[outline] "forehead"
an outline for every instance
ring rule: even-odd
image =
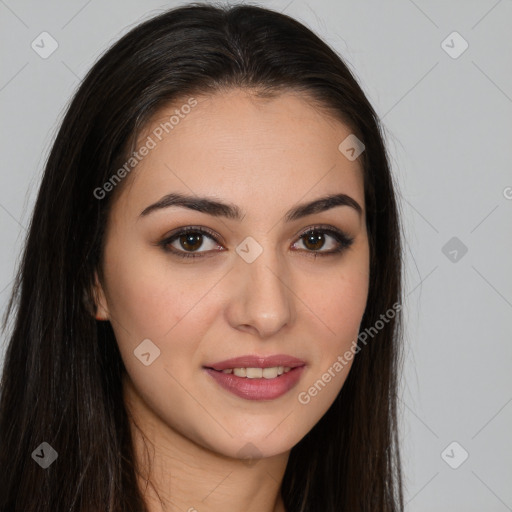
[[[160,109],[141,132],[135,148],[151,147],[139,161],[126,181],[132,181],[125,195],[130,207],[143,209],[147,202],[173,191],[201,195],[214,195],[245,206],[244,210],[255,216],[263,216],[269,209],[328,193],[344,192],[350,195],[364,208],[364,184],[360,160],[349,161],[337,148],[352,131],[348,126],[317,108],[306,95],[295,92],[286,92],[271,98],[258,98],[246,91],[234,89],[227,92],[182,99]]]

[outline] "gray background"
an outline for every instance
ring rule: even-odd
[[[512,0],[451,1],[397,0],[383,2],[278,0],[258,3],[284,12],[305,23],[344,56],[384,123],[394,172],[398,182],[406,232],[406,364],[401,405],[402,441],[408,511],[475,511],[500,512],[512,509],[512,347],[512,173],[510,167],[512,152],[512,36]],[[1,135],[0,208],[0,308],[4,310],[45,160],[65,105],[88,69],[109,45],[139,22],[181,2],[76,0],[70,1],[0,0],[0,51],[2,62],[0,82]],[[53,54],[44,60],[30,46],[46,30],[60,45]],[[470,46],[461,54],[463,40],[449,35],[456,30]],[[5,337],[0,340],[0,349],[5,349]],[[461,465],[465,451],[470,455]]]

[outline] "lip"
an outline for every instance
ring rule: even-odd
[[[305,361],[285,354],[277,354],[268,356],[246,355],[210,364],[205,364],[203,368],[218,370],[223,370],[233,368],[266,368],[280,366],[286,366],[291,368],[295,368],[305,366]]]
[[[203,366],[204,370],[224,389],[241,398],[248,400],[272,400],[281,397],[297,385],[306,366],[305,361],[288,355],[280,354],[268,356],[260,356],[248,355],[234,358],[210,364]],[[272,379],[258,378],[251,379],[237,376],[232,373],[223,373],[222,370],[233,368],[267,368],[276,366],[291,367],[290,371]]]
[[[297,385],[306,366],[297,366],[290,370],[290,371],[272,379],[258,378],[251,379],[243,377],[239,377],[233,374],[228,374],[209,368],[204,369],[222,388],[241,398],[248,400],[273,400],[278,398],[285,394]]]

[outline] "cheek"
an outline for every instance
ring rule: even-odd
[[[317,318],[317,324],[327,336],[319,336],[322,351],[326,350],[332,355],[333,351],[341,350],[357,337],[360,325],[366,306],[368,294],[369,278],[368,255],[363,251],[359,251],[351,256],[346,262],[338,265],[314,281],[315,285],[311,285],[312,280],[303,281],[300,287],[303,296],[308,298],[304,301],[309,307],[312,315]]]
[[[341,389],[350,371],[355,357],[357,339],[361,322],[367,303],[369,280],[368,253],[362,250],[352,254],[343,264],[339,264],[328,273],[330,277],[317,280],[318,286],[308,287],[304,281],[301,288],[306,303],[311,308],[309,326],[311,339],[315,340],[313,352],[313,358],[316,362],[305,379],[299,391],[298,402],[309,411],[313,410],[317,412],[313,416],[318,417],[327,411]],[[317,335],[313,336],[313,325],[317,327]]]
[[[353,275],[336,277],[332,275],[325,285],[322,290],[311,292],[309,302],[313,305],[312,309],[325,324],[329,331],[336,336],[352,331],[358,328],[361,319],[366,306],[368,282],[366,275],[362,275],[357,276]]]
[[[172,331],[178,323],[187,318],[188,313],[193,311],[204,293],[205,283],[189,273],[172,271],[171,266],[164,257],[156,258],[144,251],[133,251],[129,257],[113,257],[109,263],[110,271],[107,275],[108,303],[113,322],[136,339],[162,339]]]
[[[189,272],[177,272],[167,265],[165,259],[153,258],[151,264],[148,254],[133,252],[129,257],[127,251],[122,257],[116,256],[109,261],[109,272],[106,277],[109,294],[107,298],[112,325],[131,386],[131,398],[136,394],[139,398],[134,400],[135,407],[144,408],[142,414],[161,418],[166,423],[179,430],[188,431],[187,418],[201,417],[204,422],[208,420],[197,405],[183,389],[193,390],[193,370],[198,367],[199,347],[214,314],[205,292],[212,287]],[[148,366],[136,356],[146,352],[150,353]],[[180,414],[176,416],[174,410],[179,410]],[[139,346],[147,347],[142,351]],[[173,409],[168,408],[171,402]]]
[[[137,389],[151,402],[155,399],[155,390],[162,389],[172,390],[173,379],[168,372],[185,382],[189,379],[191,369],[199,366],[200,343],[207,333],[209,327],[216,317],[215,302],[212,298],[213,293],[207,293],[219,278],[216,274],[206,277],[192,271],[176,270],[165,255],[161,257],[143,250],[137,251],[112,251],[112,257],[108,262],[106,277],[108,293],[107,298],[112,325],[125,366]],[[136,356],[142,341],[148,339],[158,348],[152,348],[159,356],[148,366],[144,366]],[[185,366],[184,361],[191,364]]]

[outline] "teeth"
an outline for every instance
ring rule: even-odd
[[[270,368],[266,368],[262,370],[262,375],[265,379],[269,379],[276,378],[278,375],[278,367],[272,367]]]
[[[263,374],[263,369],[261,368],[246,368],[245,370],[247,379],[248,378],[262,378]]]
[[[251,379],[263,378],[268,379],[272,379],[290,371],[292,367],[277,366],[279,367],[259,368],[240,368],[226,369],[221,371],[224,373],[233,373],[235,376],[248,378]]]

